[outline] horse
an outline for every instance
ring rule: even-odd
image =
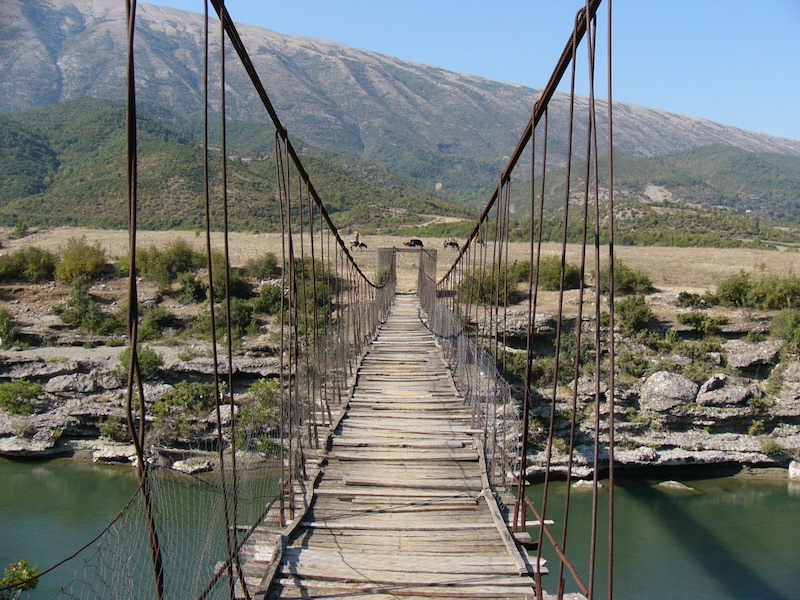
[[[403,241],[403,245],[409,247],[418,247],[422,248],[423,246],[423,242],[419,239],[410,239],[404,242]]]
[[[368,247],[366,243],[359,241],[353,240],[350,244],[350,249],[366,250]]]

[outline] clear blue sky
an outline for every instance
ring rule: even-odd
[[[614,100],[706,118],[745,129],[800,140],[800,65],[800,0],[613,0]],[[235,21],[265,27],[282,33],[320,38],[450,70],[540,88],[544,86],[566,41],[575,12],[583,3],[579,0],[225,0]],[[203,13],[203,0],[160,0],[153,3]],[[607,6],[605,0],[600,10],[605,28]]]

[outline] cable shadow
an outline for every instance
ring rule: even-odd
[[[775,588],[771,582],[733,552],[729,548],[711,529],[682,507],[677,497],[664,493],[654,497],[645,486],[628,483],[618,478],[616,486],[623,489],[632,499],[649,506],[653,515],[674,534],[674,538],[697,564],[705,565],[704,572],[717,581],[731,599],[751,600],[753,598],[768,598],[772,600],[793,600],[790,596]],[[725,564],[728,568],[723,572],[714,567],[718,564]],[[692,531],[692,537],[681,534],[686,531]]]

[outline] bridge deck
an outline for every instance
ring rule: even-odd
[[[456,389],[433,337],[419,319],[417,296],[399,295],[384,326],[363,360],[350,404],[333,438],[319,477],[310,509],[290,536],[268,591],[263,590],[258,598],[403,598],[459,597],[464,598],[532,598],[533,570],[526,553],[519,549],[509,532],[488,486],[484,465],[470,425],[470,415]]]

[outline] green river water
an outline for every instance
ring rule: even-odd
[[[614,598],[637,600],[735,599],[750,600],[787,600],[800,598],[800,483],[794,485],[786,480],[736,477],[702,477],[699,471],[681,471],[654,479],[627,476],[618,478],[616,508]],[[131,467],[88,464],[71,460],[23,461],[0,460],[0,566],[24,558],[44,569],[94,537],[129,499],[137,484]],[[574,492],[568,548],[577,557],[587,556],[585,544],[591,492]],[[38,588],[28,593],[27,598],[52,598],[79,565],[74,561],[42,579]],[[559,521],[564,483],[555,483],[547,517]],[[654,485],[662,479],[677,479],[697,490],[693,493],[666,490]],[[598,576],[595,586],[598,598],[605,598],[605,577]],[[546,587],[554,590],[555,575],[544,578]],[[606,571],[602,550],[597,573]],[[605,543],[606,531],[600,530],[601,548]],[[583,573],[585,566],[580,557],[576,562]],[[538,498],[535,487],[531,497]]]

